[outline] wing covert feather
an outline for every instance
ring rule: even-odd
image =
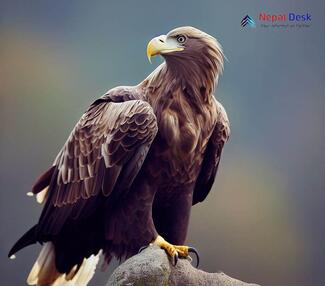
[[[137,100],[121,101],[116,102],[105,100],[97,100],[81,118],[74,128],[65,144],[54,161],[54,169],[49,189],[49,195],[43,210],[39,223],[39,232],[50,234],[57,233],[68,218],[76,219],[82,215],[82,210],[95,202],[97,197],[102,196],[102,199],[112,194],[117,195],[129,188],[142,166],[151,144],[158,130],[156,118],[148,102]]]

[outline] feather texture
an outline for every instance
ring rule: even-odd
[[[10,252],[10,256],[22,248],[38,241],[44,244],[39,256],[32,269],[28,279],[29,285],[74,286],[86,286],[94,273],[102,249],[107,264],[114,256],[120,260],[136,253],[140,247],[149,243],[160,234],[172,244],[184,244],[192,205],[205,199],[211,189],[218,167],[223,147],[229,136],[229,122],[222,106],[213,97],[214,88],[223,69],[223,52],[218,42],[211,36],[192,27],[180,27],[169,32],[167,37],[175,39],[181,34],[187,39],[180,51],[163,54],[165,61],[142,82],[134,87],[121,86],[110,90],[92,104],[79,120],[52,165],[35,183],[32,192],[39,202],[44,202],[44,207],[37,225],[27,232],[14,246]]]

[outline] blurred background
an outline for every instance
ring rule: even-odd
[[[40,246],[32,246],[20,252],[14,261],[7,260],[6,254],[18,237],[37,221],[41,208],[35,201],[26,196],[35,178],[50,165],[75,124],[90,103],[109,89],[118,85],[133,85],[144,79],[162,60],[157,58],[151,66],[146,59],[146,44],[152,37],[165,33],[177,26],[190,25],[197,27],[216,37],[221,42],[228,60],[215,95],[225,107],[231,122],[232,136],[225,149],[214,189],[206,201],[193,208],[188,243],[200,250],[203,270],[214,271],[220,270],[239,279],[264,285],[325,285],[325,223],[324,219],[325,185],[325,127],[325,89],[324,66],[325,60],[324,1],[312,1],[245,1],[154,1],[53,1],[0,1],[0,108],[1,135],[0,150],[1,169],[0,212],[0,261],[2,285],[24,285],[26,277],[39,252]],[[257,15],[264,11],[268,13],[310,13],[312,17],[311,27],[298,29],[260,28],[258,21],[256,29],[242,28],[239,21],[248,14],[257,20]],[[114,262],[107,273],[99,271],[90,285],[104,285],[110,272],[117,266]]]

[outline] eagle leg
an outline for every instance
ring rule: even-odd
[[[175,266],[177,263],[179,257],[184,258],[191,258],[189,254],[193,252],[196,256],[197,262],[196,268],[199,264],[199,255],[196,249],[195,248],[183,245],[175,245],[171,244],[168,242],[162,237],[158,235],[156,239],[150,244],[152,245],[156,245],[165,250],[169,256],[173,259],[173,265]]]

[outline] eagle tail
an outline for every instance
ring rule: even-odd
[[[37,242],[36,235],[36,231],[37,225],[35,225],[22,236],[14,245],[9,252],[8,257],[10,257],[10,258],[14,256],[14,254],[23,248],[28,246]]]
[[[54,245],[50,242],[44,243],[44,245],[27,279],[27,285],[48,286],[86,286],[89,282],[93,276],[100,257],[101,251],[96,255],[92,255],[88,258],[84,258],[83,262],[79,267],[76,265],[71,269],[69,273],[61,273],[57,271],[55,264],[55,250]]]

